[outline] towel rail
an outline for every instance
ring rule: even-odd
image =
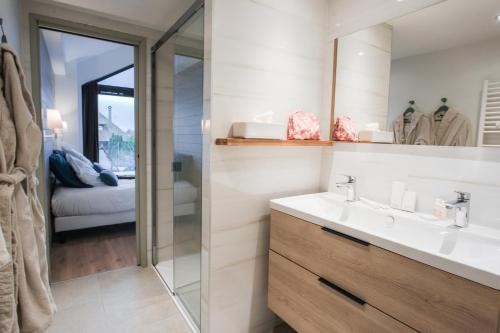
[[[483,83],[481,107],[480,121],[478,131],[478,146],[487,147],[500,147],[500,121],[500,81],[495,81],[485,80]]]

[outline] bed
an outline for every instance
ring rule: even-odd
[[[136,218],[135,209],[135,179],[120,179],[119,186],[115,187],[109,186],[98,186],[91,188],[73,188],[56,185],[52,195],[51,204],[52,215],[54,216],[54,231],[57,233],[68,231],[125,223],[135,222]],[[189,182],[184,180],[179,180],[174,183],[175,192],[173,205],[174,216],[182,216],[191,215],[196,213],[196,204],[198,197],[198,189]]]
[[[56,186],[51,199],[51,208],[54,219],[54,230],[56,233],[61,232],[117,224],[135,222],[136,218],[135,211],[135,180],[131,179],[121,179],[118,187],[106,186],[98,186],[91,188],[72,188],[61,186]]]

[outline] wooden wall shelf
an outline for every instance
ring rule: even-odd
[[[216,140],[216,145],[227,146],[317,146],[333,146],[333,141],[309,140],[282,140],[260,139],[252,139],[230,138],[220,138]]]

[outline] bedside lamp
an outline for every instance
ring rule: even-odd
[[[52,135],[54,139],[56,148],[59,148],[59,143],[61,135],[62,136],[64,128],[65,122],[62,121],[62,119],[60,111],[55,109],[47,109],[47,127],[52,131]]]
[[[63,127],[63,123],[60,111],[59,110],[51,109],[47,109],[47,127],[51,129],[53,134],[56,135],[58,129],[62,129]]]

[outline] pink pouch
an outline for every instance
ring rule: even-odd
[[[288,125],[288,140],[320,140],[320,130],[319,121],[316,115],[312,113],[297,112],[290,115]]]
[[[343,141],[358,142],[358,134],[355,127],[354,123],[350,117],[341,116],[343,117],[337,117],[335,123],[333,133],[333,139],[337,141]]]

